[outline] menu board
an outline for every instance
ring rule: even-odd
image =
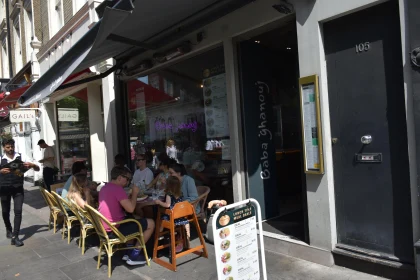
[[[260,276],[259,255],[256,223],[255,208],[250,205],[222,212],[218,217],[216,223],[216,229],[214,233],[214,241],[218,278],[220,280],[259,280]]]
[[[206,132],[207,138],[224,137],[229,136],[228,115],[227,101],[226,84],[226,80],[225,73],[207,77],[203,81],[203,91],[205,112],[206,126]]]
[[[318,96],[318,80],[316,75],[300,79],[301,103],[303,138],[305,157],[304,166],[305,164],[305,172],[308,173],[323,174],[322,148],[322,142],[320,122],[319,97]]]

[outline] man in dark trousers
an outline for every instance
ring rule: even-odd
[[[37,171],[41,170],[38,165],[28,162],[25,156],[15,152],[14,147],[15,143],[13,139],[6,139],[2,143],[4,154],[1,158],[0,181],[0,194],[2,214],[6,229],[6,237],[10,239],[11,237],[11,245],[15,245],[17,247],[25,245],[18,237],[20,229],[22,217],[22,209],[24,197],[24,191],[23,187],[24,179],[23,173],[32,168]],[[10,220],[11,201],[12,197],[14,202],[14,226],[13,230]]]
[[[43,150],[43,157],[39,162],[43,164],[43,178],[46,188],[49,192],[51,191],[50,186],[53,184],[54,180],[54,170],[55,164],[54,162],[55,158],[54,149],[46,143],[43,139],[39,139],[38,144]]]

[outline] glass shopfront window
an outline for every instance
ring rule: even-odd
[[[87,98],[87,90],[85,89],[65,98],[57,102],[58,130],[58,134],[60,157],[60,174],[64,179],[71,174],[71,168],[73,163],[77,161],[86,161],[90,171],[89,163],[91,162],[90,147],[89,118]]]
[[[177,161],[185,166],[189,175],[195,179],[197,186],[204,185],[212,188],[208,199],[223,199],[233,203],[232,184],[232,175],[230,155],[230,141],[223,48],[217,48],[169,67],[161,71],[127,82],[129,117],[130,123],[129,127],[132,167],[134,171],[135,154],[149,154],[149,166],[155,173],[159,173],[156,159],[162,153],[166,153]]]

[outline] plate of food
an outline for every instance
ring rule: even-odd
[[[229,224],[230,220],[230,217],[227,215],[223,215],[223,216],[219,218],[219,223],[221,226],[225,226]]]
[[[140,197],[137,197],[137,201],[140,202],[138,201],[142,201],[148,198],[148,195],[144,195]]]
[[[222,229],[219,233],[220,238],[223,239],[224,239],[230,235],[230,229],[228,228],[224,228],[226,229]]]
[[[231,258],[231,254],[228,252],[226,252],[222,255],[221,260],[224,264],[225,263],[229,262],[230,258]]]
[[[223,274],[225,275],[229,275],[231,273],[232,267],[233,266],[227,265],[223,268]]]
[[[220,246],[223,251],[227,250],[228,249],[230,245],[230,241],[229,240],[225,240],[223,241],[222,241]]]

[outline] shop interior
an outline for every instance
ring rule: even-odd
[[[273,116],[275,124],[271,127],[274,131],[273,135],[276,157],[276,181],[278,197],[276,208],[276,215],[267,218],[263,224],[264,231],[285,236],[290,238],[307,242],[307,217],[306,182],[303,170],[300,102],[298,86],[299,75],[298,54],[296,23],[294,19],[271,31],[249,38],[246,43],[258,44],[261,52],[268,58],[264,63],[271,73],[270,82]],[[253,147],[245,147],[246,152],[252,152]]]
[[[148,166],[158,174],[158,167],[159,155],[166,152],[170,139],[175,143],[170,156],[186,167],[188,175],[194,178],[197,186],[203,185],[211,188],[207,201],[215,199],[224,199],[229,203],[233,203],[232,175],[229,144],[230,138],[229,130],[223,48],[219,47],[185,60],[162,70],[134,80],[127,82],[128,104],[130,126],[129,127],[132,170],[135,170],[135,154],[148,154]]]

